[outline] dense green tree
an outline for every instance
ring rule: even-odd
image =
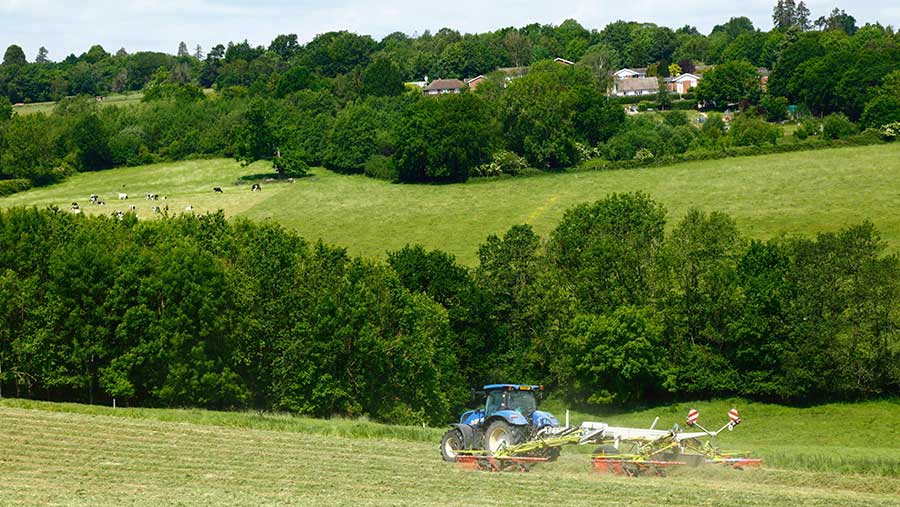
[[[768,124],[765,120],[751,116],[749,113],[739,115],[731,122],[730,126],[729,135],[734,144],[738,146],[764,146],[768,144],[776,145],[779,138],[783,136],[783,132],[781,128],[777,126]]]
[[[764,64],[762,56],[764,46],[768,38],[767,34],[760,32],[747,32],[740,35],[733,40],[724,50],[721,56],[721,60],[725,62],[734,61],[747,61],[755,65],[760,66]]]
[[[510,228],[503,236],[491,235],[478,249],[479,263],[475,273],[476,283],[486,296],[485,309],[493,326],[495,337],[489,345],[490,354],[484,366],[489,382],[499,382],[512,377],[531,379],[539,383],[552,380],[547,376],[554,357],[561,348],[564,324],[573,317],[575,306],[570,292],[555,279],[555,274],[551,272],[542,253],[541,240],[529,225],[518,225]]]
[[[13,112],[12,105],[8,98],[4,96],[0,96],[0,122],[4,122],[12,118]]]
[[[775,97],[769,94],[765,94],[760,101],[760,108],[764,111],[767,121],[774,122],[783,121],[787,119],[789,112],[789,107],[788,100],[784,97]]]
[[[279,58],[286,61],[291,59],[300,51],[301,47],[298,41],[298,36],[295,34],[282,34],[275,37],[268,47],[268,51],[272,52],[278,55]]]
[[[366,69],[363,75],[363,83],[362,90],[365,95],[380,96],[389,96],[402,94],[405,89],[399,67],[390,60],[383,57],[376,57]]]
[[[379,141],[386,142],[384,135],[379,135],[384,126],[380,122],[380,115],[370,106],[364,103],[355,103],[349,105],[338,113],[328,137],[327,148],[323,160],[326,166],[332,169],[344,172],[362,172],[366,161],[373,155],[379,152],[381,147]]]
[[[459,95],[453,94],[441,97],[423,97],[408,108],[405,112],[398,128],[393,161],[401,182],[464,182],[473,168],[489,160],[496,135],[495,125],[487,104],[475,94],[464,93]]]
[[[235,158],[243,164],[248,165],[259,160],[272,160],[278,147],[270,119],[270,108],[267,102],[256,99],[244,113],[240,124],[236,126],[231,133],[233,145],[235,149]]]
[[[721,353],[731,347],[730,318],[738,312],[741,303],[737,286],[736,266],[743,249],[741,239],[733,219],[721,213],[714,212],[709,214],[692,209],[676,226],[661,252],[659,264],[666,292],[660,296],[661,312],[669,334],[666,341],[674,345],[673,354],[681,357],[675,359],[670,381],[680,390],[699,392],[712,392],[721,385],[736,386],[737,380],[733,368],[721,368],[728,355]],[[715,356],[719,357],[711,362],[706,360]]]
[[[621,108],[610,106],[602,96],[597,82],[593,79],[591,71],[583,66],[562,66],[552,62],[534,65],[526,76],[512,82],[501,97],[498,107],[507,145],[514,151],[524,156],[533,167],[555,168],[563,167],[577,163],[578,157],[574,143],[580,140],[593,144],[608,139],[620,128],[624,118]]]
[[[564,345],[556,360],[553,368],[560,377],[562,389],[574,400],[581,400],[594,404],[626,403],[638,400],[645,400],[659,388],[667,366],[666,349],[663,345],[663,327],[654,321],[652,311],[622,305],[609,315],[579,315],[573,321],[564,340]]]
[[[711,35],[722,33],[727,37],[727,41],[730,42],[734,40],[742,34],[756,32],[752,22],[749,18],[741,16],[743,17],[731,17],[728,22],[720,25],[716,25],[712,30]]]
[[[105,169],[112,166],[112,157],[109,147],[109,134],[100,118],[95,114],[87,114],[81,118],[74,124],[71,135],[71,141],[74,147],[80,169],[87,171]]]
[[[697,96],[699,100],[710,102],[720,107],[745,100],[757,101],[761,95],[760,77],[757,68],[747,61],[736,61],[723,63],[706,72],[703,79],[697,88]]]
[[[590,46],[578,61],[577,65],[583,66],[589,68],[595,79],[602,83],[608,82],[610,75],[621,66],[621,58],[617,51],[610,46],[603,44]]]
[[[58,132],[54,130],[53,120],[42,114],[36,115],[15,115],[5,126],[5,148],[0,155],[0,166],[5,174],[10,177],[31,179],[37,184],[44,184],[56,181],[66,173],[58,170],[61,165],[55,149],[58,139]]]
[[[35,63],[42,64],[49,63],[48,55],[49,53],[45,47],[41,46],[35,59]]]
[[[511,62],[514,67],[519,67],[526,66],[531,63],[531,58],[532,46],[529,39],[516,30],[510,30],[503,39],[503,45],[509,56]]]
[[[860,124],[865,127],[878,128],[889,123],[900,122],[900,98],[892,95],[879,95],[868,103],[860,120]]]
[[[653,287],[652,275],[655,258],[664,238],[665,214],[663,207],[642,193],[628,194],[613,194],[592,204],[582,204],[567,210],[557,228],[552,232],[547,249],[551,261],[578,298],[581,311],[591,313],[605,313],[621,305],[643,306],[649,302]]]
[[[850,35],[854,35],[858,29],[855,18],[844,11],[835,7],[831,13],[827,16],[822,16],[815,21],[815,26],[822,30],[841,30]]]
[[[3,60],[2,65],[11,67],[25,65],[27,62],[24,52],[20,46],[13,44],[6,49]]]
[[[301,56],[324,76],[333,77],[339,74],[345,74],[357,66],[367,64],[371,54],[376,49],[376,43],[368,36],[362,36],[344,31],[339,32],[329,32],[317,36],[305,46]]]

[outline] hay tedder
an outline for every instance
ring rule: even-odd
[[[716,431],[709,431],[698,423],[699,413],[692,408],[687,417],[687,425],[697,431],[686,431],[677,425],[668,430],[654,429],[659,418],[647,429],[611,426],[601,422],[586,422],[579,426],[561,426],[553,415],[537,409],[538,396],[543,386],[510,384],[492,384],[484,387],[484,406],[464,413],[443,437],[441,443],[441,456],[463,468],[489,471],[528,470],[537,463],[557,460],[564,445],[596,445],[592,458],[593,470],[629,476],[652,475],[666,475],[668,468],[716,464],[741,469],[760,465],[762,460],[750,458],[748,452],[726,452],[719,449],[715,439],[723,430],[732,431],[741,421],[738,411],[733,408],[729,413],[729,421]]]

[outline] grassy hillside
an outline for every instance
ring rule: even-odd
[[[724,211],[735,217],[742,230],[751,237],[766,238],[781,234],[812,234],[871,219],[895,251],[900,247],[900,217],[895,212],[900,206],[900,143],[889,145],[837,149],[688,163],[673,166],[637,170],[541,175],[527,178],[474,181],[463,185],[413,186],[392,184],[359,176],[338,175],[319,168],[292,184],[262,182],[264,192],[250,193],[250,183],[240,177],[266,171],[262,164],[243,168],[231,160],[202,160],[79,174],[62,183],[0,199],[0,208],[18,205],[56,205],[66,209],[75,200],[91,213],[108,213],[128,206],[116,200],[117,191],[130,193],[141,217],[150,217],[152,204],[168,205],[171,212],[181,212],[189,204],[199,211],[222,209],[231,216],[276,220],[311,239],[320,238],[349,248],[352,253],[381,258],[385,252],[413,242],[449,251],[466,263],[475,263],[477,246],[491,233],[501,233],[516,223],[530,223],[542,235],[548,234],[571,205],[600,198],[611,192],[643,190],[668,208],[670,225],[692,207]],[[87,206],[87,197],[93,193],[101,194],[108,204],[105,208]],[[170,196],[166,202],[150,203],[140,197],[149,192]],[[212,186],[222,186],[225,194],[213,194]]]
[[[126,94],[116,94],[105,96],[104,100],[98,104],[102,107],[115,105],[122,106],[139,104],[143,96],[143,92],[133,92]],[[40,102],[38,103],[30,103],[14,106],[13,110],[18,114],[25,115],[41,112],[46,113],[52,112],[58,102]]]
[[[558,463],[541,465],[529,473],[493,474],[458,470],[440,460],[437,447],[440,429],[384,427],[363,421],[313,421],[301,418],[193,411],[115,409],[6,400],[0,402],[0,426],[5,430],[0,445],[0,474],[3,479],[2,503],[86,505],[387,505],[462,505],[477,501],[479,505],[545,504],[550,505],[704,505],[795,506],[900,505],[900,433],[889,424],[900,416],[900,404],[888,402],[792,409],[759,404],[743,406],[745,423],[723,439],[723,443],[768,448],[759,454],[795,451],[839,453],[852,448],[883,457],[896,468],[862,469],[849,474],[838,466],[824,465],[817,471],[771,463],[760,470],[738,471],[714,468],[680,469],[667,478],[626,478],[591,472],[587,448],[567,449]],[[652,413],[680,422],[683,405],[601,418],[614,424],[648,424]],[[730,402],[696,405],[712,421]]]

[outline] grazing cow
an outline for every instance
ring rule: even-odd
[[[114,214],[114,216],[120,220],[123,220],[124,218],[124,212],[119,210],[117,210]]]
[[[261,187],[258,183],[254,183],[252,186],[251,191],[261,191]]]
[[[96,203],[98,206],[105,206],[105,202],[103,201],[98,200]]]
[[[126,193],[120,193],[122,192],[118,193],[118,199],[121,200],[127,200],[128,198],[128,194]]]
[[[149,200],[158,200],[159,196],[158,194],[157,194],[150,193],[146,195],[146,199]]]
[[[294,183],[294,178],[288,178],[288,182],[290,183]]]
[[[213,189],[214,193],[223,193],[223,191],[221,187],[214,187]]]
[[[91,203],[95,204],[98,202],[99,198],[99,196],[95,194],[91,194],[93,195],[90,195],[89,199]]]
[[[130,205],[129,207],[129,211],[136,211],[136,206],[134,205]]]
[[[159,213],[160,211],[160,210],[159,206],[153,206],[152,208],[152,212],[155,213]]]
[[[192,205],[187,205],[189,206],[185,207],[185,211],[193,211],[193,209]]]
[[[167,200],[167,196],[165,194],[163,197],[162,195],[162,200]]]

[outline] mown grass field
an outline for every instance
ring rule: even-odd
[[[28,505],[335,505],[524,505],[821,506],[900,506],[900,434],[893,423],[900,418],[900,404],[895,401],[796,409],[758,404],[741,404],[745,422],[722,440],[723,445],[750,446],[769,461],[763,469],[742,471],[709,467],[676,470],[666,478],[627,478],[591,472],[587,447],[565,449],[559,463],[540,465],[529,473],[495,474],[460,470],[441,461],[436,446],[442,430],[383,426],[364,421],[320,421],[282,415],[207,412],[196,410],[135,410],[6,400],[0,401],[0,454],[0,503]],[[616,424],[649,424],[654,414],[662,416],[660,426],[682,420],[686,404],[618,415],[592,416]],[[845,470],[842,464],[813,457],[858,453],[857,464],[881,457],[881,466]],[[730,401],[696,404],[710,424],[723,418]],[[777,457],[800,451],[806,457],[793,463]]]
[[[134,203],[141,218],[152,218],[151,205],[169,206],[170,213],[180,213],[190,204],[198,212],[223,209],[228,216],[242,216],[257,220],[275,220],[313,240],[319,238],[348,248],[351,253],[377,258],[410,242],[451,252],[467,265],[476,263],[478,247],[490,233],[501,234],[514,224],[529,223],[544,237],[557,225],[566,209],[578,203],[597,200],[613,192],[646,191],[668,209],[670,227],[692,207],[726,212],[736,219],[740,228],[748,237],[765,239],[782,234],[815,234],[871,219],[895,252],[900,244],[900,142],[889,145],[835,149],[698,162],[646,169],[537,175],[532,177],[480,180],[458,185],[397,185],[356,175],[340,175],[320,168],[291,184],[262,182],[263,192],[251,193],[250,182],[240,177],[266,172],[264,164],[243,167],[231,160],[199,160],[79,174],[57,185],[0,198],[0,207],[28,205],[68,207],[75,200],[89,213],[110,213]],[[89,206],[87,197],[94,192],[106,199],[106,207]],[[150,203],[141,197],[150,192],[168,196],[169,200]],[[115,199],[119,190],[133,197],[124,203]],[[225,194],[213,194],[213,186],[223,187]]]
[[[105,96],[104,100],[97,103],[102,107],[117,105],[118,106],[127,106],[139,104],[143,97],[143,92],[135,92],[126,94],[116,94]],[[58,102],[41,102],[39,103],[30,103],[14,106],[13,111],[19,114],[26,115],[40,112],[47,113],[51,113]]]

